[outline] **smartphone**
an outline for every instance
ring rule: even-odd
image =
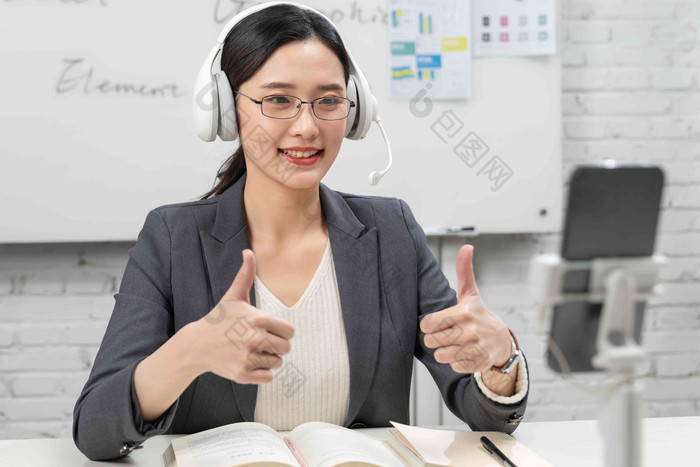
[[[653,254],[664,180],[664,173],[656,164],[624,162],[607,159],[588,163],[578,166],[571,175],[560,256],[568,260],[588,260],[605,257],[645,257]],[[592,360],[597,351],[596,339],[603,303],[582,302],[566,302],[553,307],[546,356],[549,368],[557,372],[587,372],[600,371],[592,366]],[[588,293],[590,271],[586,270],[566,271],[562,283],[562,292],[567,293]],[[634,338],[640,345],[646,301],[638,301],[635,305]]]

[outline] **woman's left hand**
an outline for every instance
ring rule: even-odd
[[[420,328],[425,334],[424,342],[427,347],[436,349],[433,357],[440,363],[448,363],[456,373],[470,373],[489,370],[493,365],[500,366],[504,365],[512,354],[511,338],[508,327],[500,317],[494,314],[486,307],[481,298],[475,281],[472,261],[474,246],[465,244],[459,251],[456,265],[458,280],[458,303],[451,307],[425,316],[420,322]]]

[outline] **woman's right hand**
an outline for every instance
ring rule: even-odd
[[[215,308],[202,318],[194,322],[189,337],[189,343],[196,356],[202,373],[208,371],[241,384],[259,384],[268,383],[274,378],[271,370],[282,367],[282,355],[289,353],[291,347],[289,340],[293,337],[294,329],[289,322],[273,316],[255,307],[250,305],[249,296],[256,272],[256,261],[254,251],[247,249],[243,251],[243,263],[232,284]]]

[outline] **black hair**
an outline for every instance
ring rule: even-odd
[[[227,35],[223,45],[221,60],[221,68],[228,78],[233,91],[237,91],[241,84],[250,79],[274,52],[277,48],[291,41],[318,38],[334,52],[343,66],[345,82],[347,83],[350,75],[350,60],[341,38],[332,24],[315,12],[292,5],[283,4],[269,7],[254,13],[244,18],[235,25]],[[217,173],[218,181],[212,189],[200,198],[200,201],[221,193],[238,180],[247,171],[242,144],[222,165]]]

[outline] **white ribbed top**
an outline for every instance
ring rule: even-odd
[[[347,344],[333,259],[329,240],[319,267],[299,301],[291,308],[283,304],[264,284],[256,275],[254,281],[256,307],[291,323],[295,330],[294,337],[290,340],[291,348],[290,353],[282,356],[283,366],[273,371],[274,377],[270,383],[258,385],[254,421],[266,424],[279,431],[288,431],[303,423],[310,421],[321,421],[343,426],[346,420],[349,401],[350,372]]]

